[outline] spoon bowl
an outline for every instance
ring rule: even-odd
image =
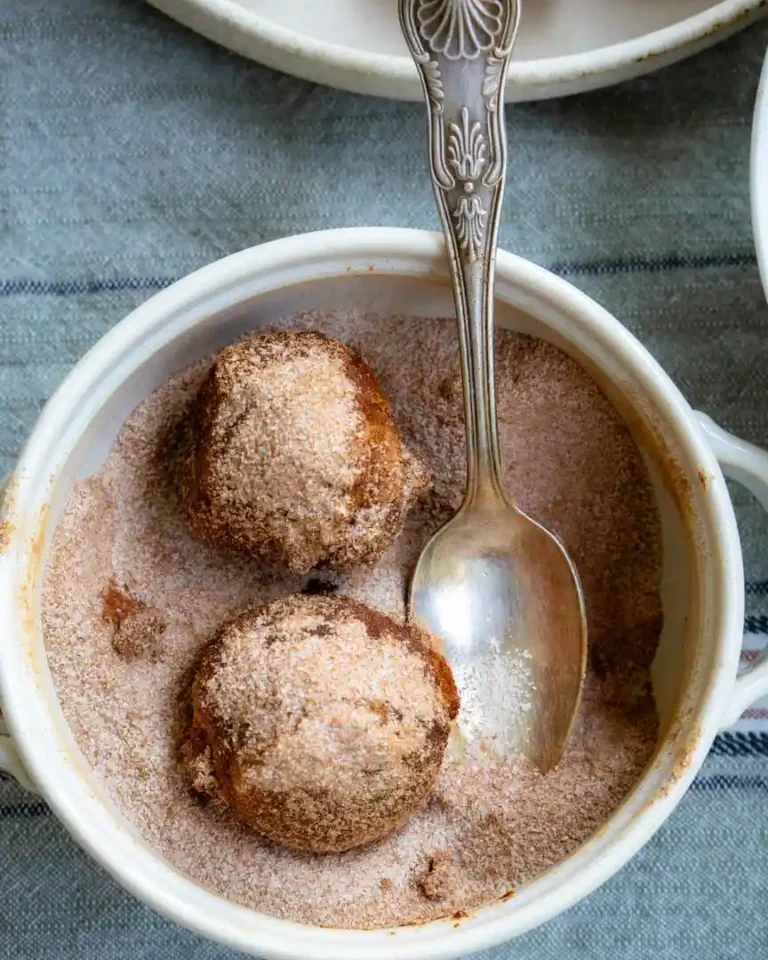
[[[503,752],[521,754],[543,771],[550,769],[562,756],[578,706],[586,662],[586,626],[582,594],[575,569],[559,540],[516,508],[495,497],[464,504],[457,514],[434,535],[422,552],[411,582],[408,615],[440,639],[445,657],[450,662],[461,693],[459,731],[466,742],[482,736]]]
[[[479,735],[505,752],[521,754],[545,772],[561,758],[578,708],[586,661],[586,623],[582,593],[576,569],[558,539],[519,510],[504,490],[497,432],[493,346],[493,294],[497,244],[507,160],[504,96],[505,79],[520,20],[520,0],[400,0],[400,17],[404,35],[420,75],[427,107],[430,173],[446,241],[459,331],[467,443],[467,480],[464,502],[457,514],[426,544],[411,582],[408,615],[441,640],[461,694],[460,729],[469,740]]]

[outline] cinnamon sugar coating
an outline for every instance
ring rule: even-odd
[[[194,797],[178,764],[178,696],[218,627],[249,607],[304,590],[333,589],[404,622],[407,581],[425,541],[460,506],[465,480],[463,404],[455,320],[381,316],[362,309],[286,317],[285,328],[323,331],[360,351],[374,367],[406,444],[430,468],[433,487],[409,512],[403,532],[374,568],[302,578],[272,572],[244,553],[221,550],[190,534],[173,478],[179,468],[178,426],[211,368],[207,357],[159,385],[128,417],[99,471],[77,483],[58,523],[45,567],[42,608],[45,649],[64,715],[95,778],[148,844],[184,875],[236,903],[298,923],[349,928],[381,928],[470,911],[511,893],[569,855],[599,829],[635,787],[656,749],[658,726],[648,673],[661,629],[661,529],[648,469],[622,418],[586,372],[552,345],[504,330],[496,331],[496,360],[500,442],[507,484],[522,508],[560,536],[579,569],[587,603],[591,655],[581,709],[564,759],[544,777],[479,741],[457,756],[448,748],[436,785],[423,805],[399,828],[376,842],[339,854],[309,855],[272,843],[234,819],[227,806]],[[105,592],[110,581],[145,605],[165,623],[160,657],[125,657],[114,649],[115,620],[126,613],[123,597],[105,620]]]
[[[187,454],[178,484],[191,531],[204,540],[255,556],[271,567],[301,574],[321,565],[340,570],[375,563],[399,534],[410,505],[429,487],[426,471],[418,460],[405,450],[387,401],[370,367],[360,355],[336,339],[314,331],[272,331],[253,335],[220,351],[193,405],[188,423]]]
[[[405,821],[424,801],[437,779],[459,699],[450,669],[427,635],[345,597],[296,595],[247,612],[225,624],[202,652],[191,691],[193,717],[179,752],[193,790],[223,801],[241,822],[282,845],[312,853],[340,852],[377,840]]]

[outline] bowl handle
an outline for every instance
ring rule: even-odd
[[[0,715],[0,771],[10,774],[21,786],[28,790],[36,793],[38,792],[22,764],[21,760],[11,738],[7,734],[4,722]]]
[[[733,436],[718,426],[705,414],[697,412],[697,417],[726,476],[741,484],[755,496],[768,513],[768,453],[760,448]],[[732,726],[747,708],[768,694],[768,647],[760,656],[738,676],[722,724],[722,730]]]
[[[1,704],[0,706],[0,772],[8,773],[17,780],[20,785],[30,791],[37,792],[29,776],[23,766],[19,755],[8,733],[7,727],[3,718]],[[7,485],[9,474],[4,476],[0,476],[0,497],[1,499]]]

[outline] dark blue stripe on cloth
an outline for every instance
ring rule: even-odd
[[[653,258],[637,257],[582,262],[557,261],[548,267],[555,274],[566,276],[597,276],[639,273],[656,273],[674,270],[722,268],[731,266],[748,267],[756,265],[756,256],[750,253],[735,253],[692,256],[671,255]],[[56,281],[20,277],[0,280],[0,298],[18,295],[64,296],[126,291],[149,291],[162,289],[175,281],[178,277],[160,276],[152,277],[127,276],[107,278],[75,279]]]
[[[745,586],[745,591],[748,596],[760,596],[760,597],[768,595],[768,581],[757,581],[759,582],[747,583]]]
[[[84,294],[96,294],[106,292],[137,291],[150,291],[163,289],[175,281],[177,277],[114,277],[114,278],[49,281],[24,278],[0,280],[0,297],[20,295],[65,296]]]
[[[713,755],[738,757],[751,756],[763,756],[768,757],[768,732],[728,732],[717,735],[711,750]]]
[[[744,627],[745,633],[760,634],[768,634],[768,616],[764,615],[757,616],[747,616],[745,619],[745,625]]]
[[[711,792],[735,790],[748,790],[752,789],[764,791],[768,791],[768,777],[755,775],[716,775],[701,777],[693,781],[691,789],[704,792]]]
[[[50,809],[44,801],[40,800],[27,803],[22,802],[0,805],[0,820],[21,819],[34,819],[45,816],[50,815]]]
[[[732,266],[751,267],[757,264],[756,256],[752,253],[736,253],[694,256],[673,255],[650,258],[641,257],[621,258],[588,262],[555,262],[548,268],[554,273],[560,275],[576,275],[599,276],[635,273],[656,273],[674,270],[720,268]]]

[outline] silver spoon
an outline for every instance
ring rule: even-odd
[[[557,538],[517,508],[504,489],[497,433],[493,345],[493,291],[498,230],[506,168],[504,91],[507,68],[519,24],[520,0],[400,0],[400,20],[406,40],[420,74],[427,104],[431,177],[447,246],[460,337],[467,443],[467,478],[464,502],[455,516],[432,537],[421,554],[410,586],[409,616],[439,638],[456,677],[462,699],[460,726],[465,738],[493,738],[501,751],[524,755],[544,772],[560,760],[578,707],[585,668],[587,635],[583,596],[575,567]]]

